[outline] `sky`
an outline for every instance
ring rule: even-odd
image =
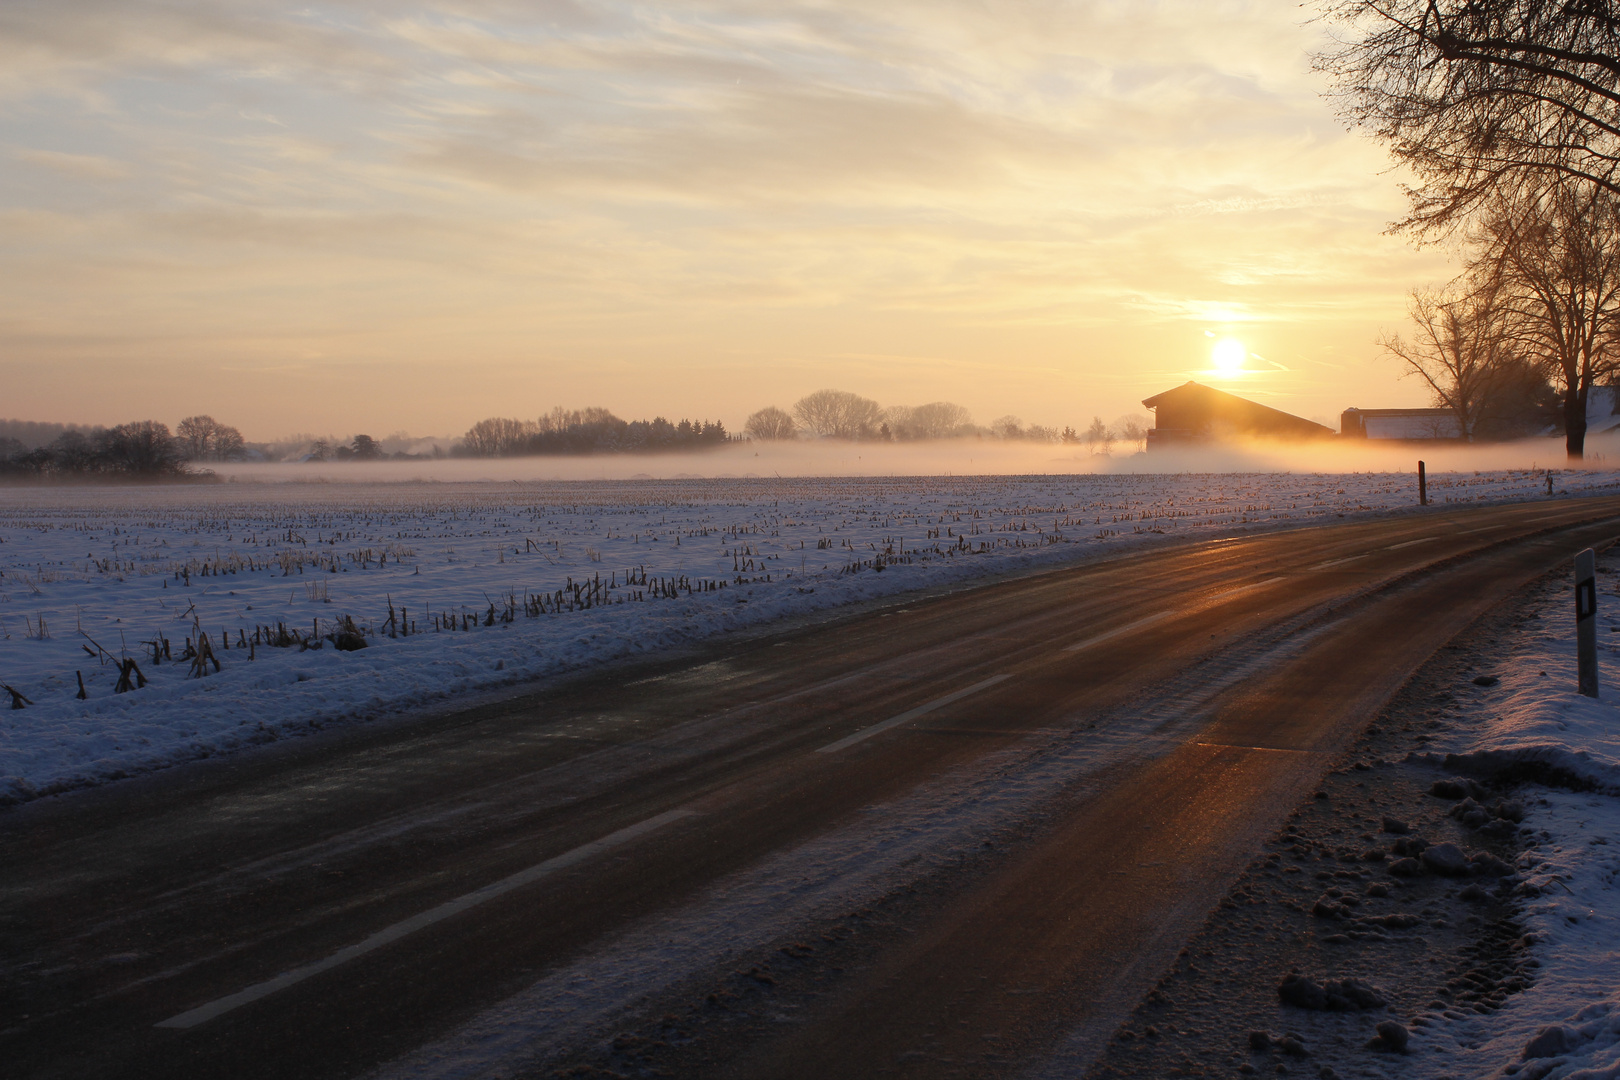
[[[0,7],[0,418],[101,423],[208,413],[260,440],[300,431],[458,433],[487,415],[533,418],[555,406],[604,405],[624,417],[717,418],[738,429],[751,411],[833,386],[893,404],[959,401],[983,424],[1005,413],[1055,427],[1141,411],[1140,399],[1194,378],[1336,426],[1341,409],[1428,404],[1376,343],[1404,323],[1408,290],[1453,276],[1445,254],[1384,233],[1404,204],[1383,148],[1339,122],[1309,61],[1327,31],[1297,2],[685,0],[648,4],[587,0],[278,4],[255,0],[9,0]],[[1213,369],[1210,351],[1228,338],[1242,342],[1243,371]]]

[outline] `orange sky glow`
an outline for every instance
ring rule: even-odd
[[[1407,290],[1451,277],[1445,253],[1383,234],[1403,204],[1382,149],[1337,122],[1308,61],[1324,30],[1291,2],[913,2],[698,0],[647,6],[592,0],[316,4],[69,0],[0,10],[0,417],[98,423],[210,413],[258,440],[296,432],[456,434],[486,415],[533,417],[554,406],[604,405],[624,417],[717,418],[738,429],[749,412],[831,386],[891,404],[958,401],[982,424],[1007,412],[1052,427],[1140,411],[1139,400],[1193,377],[1335,426],[1342,408],[1428,404],[1375,345],[1379,331],[1402,329]]]

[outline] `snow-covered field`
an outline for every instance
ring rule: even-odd
[[[0,488],[0,680],[29,704],[0,712],[0,805],[208,756],[345,721],[397,713],[451,695],[554,674],[860,600],[1118,551],[1155,540],[1392,512],[1415,502],[1414,477],[1390,473],[781,478],[445,484],[239,483],[157,488]],[[1495,501],[1544,495],[1543,473],[1517,470],[1430,476],[1436,502]],[[1620,490],[1620,475],[1594,471],[1560,473],[1558,490],[1579,493]],[[185,658],[206,636],[215,665]],[[137,663],[128,692],[116,692],[127,658]]]
[[[1432,1077],[1513,1077],[1517,1080],[1593,1080],[1620,1077],[1620,891],[1614,882],[1620,871],[1620,587],[1620,551],[1612,551],[1600,560],[1599,629],[1601,696],[1595,700],[1576,695],[1574,623],[1563,603],[1527,623],[1510,656],[1491,671],[1502,681],[1441,729],[1431,751],[1451,768],[1478,775],[1524,763],[1545,768],[1566,783],[1523,789],[1531,847],[1518,859],[1518,892],[1525,897],[1524,923],[1538,965],[1534,985],[1511,995],[1496,1013],[1437,1017],[1424,1030],[1422,1057],[1405,1065],[1400,1075]]]

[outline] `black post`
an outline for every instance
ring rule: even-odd
[[[1575,558],[1575,587],[1578,663],[1578,693],[1593,698],[1599,697],[1595,618],[1596,614],[1595,553],[1589,548],[1578,553]]]
[[[1421,460],[1418,463],[1418,481],[1420,501],[1420,505],[1427,506],[1426,473],[1426,469],[1425,462]]]

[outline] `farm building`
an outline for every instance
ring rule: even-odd
[[[1349,408],[1341,414],[1340,434],[1345,437],[1375,440],[1426,441],[1460,439],[1462,434],[1456,412],[1446,408],[1413,408],[1367,409]]]
[[[1143,400],[1144,407],[1155,410],[1155,427],[1148,432],[1147,449],[1163,448],[1179,444],[1207,442],[1230,438],[1257,438],[1294,441],[1332,437],[1335,433],[1328,427],[1189,380],[1184,385]]]
[[[1342,412],[1340,434],[1348,438],[1407,442],[1458,441],[1462,439],[1461,427],[1454,411],[1446,408],[1415,408],[1369,409],[1350,408]],[[1474,426],[1473,441],[1487,441],[1552,435],[1562,431],[1557,399],[1550,388],[1544,388],[1545,400],[1529,402],[1513,398],[1509,403],[1520,407],[1505,413],[1487,404]],[[1587,435],[1598,435],[1620,428],[1620,388],[1613,386],[1593,386],[1589,392],[1587,412]]]

